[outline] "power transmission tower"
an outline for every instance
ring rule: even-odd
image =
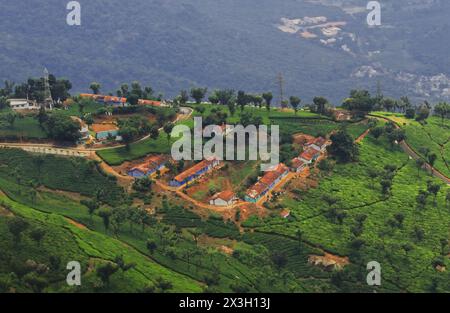
[[[376,94],[377,92],[376,96],[379,98],[383,98],[383,95],[382,88],[380,80],[377,80],[377,89]]]
[[[49,73],[47,69],[48,68],[44,68],[44,108],[47,108],[52,109],[53,105],[53,101],[50,89],[49,80]]]
[[[279,103],[280,107],[283,107],[284,97],[284,79],[282,73],[279,73],[277,79],[279,87]]]

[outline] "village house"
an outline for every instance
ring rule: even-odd
[[[326,149],[327,145],[327,141],[326,139],[322,137],[319,137],[306,144],[307,147],[310,147],[321,152],[324,152]]]
[[[234,192],[230,190],[225,190],[227,191],[220,192],[216,194],[210,199],[210,203],[211,205],[220,206],[230,206],[234,204],[237,200],[237,198]]]
[[[147,177],[152,175],[158,171],[160,171],[165,168],[166,165],[168,161],[168,157],[161,155],[155,155],[157,156],[152,156],[148,158],[141,164],[132,168],[128,171],[128,175],[135,178],[140,178]]]
[[[92,131],[94,131],[96,140],[103,141],[112,138],[116,140],[121,140],[121,139],[119,135],[119,128],[114,124],[95,124],[91,125],[91,127]]]
[[[138,101],[138,105],[149,106],[153,106],[158,107],[165,106],[165,105],[162,101],[148,100],[143,99],[139,99]]]
[[[350,111],[344,110],[340,110],[336,109],[332,111],[332,115],[336,121],[350,121],[352,118],[352,114]]]
[[[80,124],[80,136],[81,134],[80,142],[86,142],[90,140],[91,136],[90,134],[88,125],[82,120],[80,118],[73,116],[71,116],[71,119],[76,122]]]
[[[99,103],[116,107],[122,106],[126,106],[127,100],[126,98],[113,96],[98,95],[92,94],[80,94],[80,97],[84,98],[88,98],[93,100]]]
[[[310,164],[314,162],[320,157],[321,153],[320,151],[315,149],[311,147],[308,147],[304,152],[300,154],[299,159],[303,161],[308,164]]]
[[[291,171],[295,173],[299,173],[301,172],[307,167],[307,163],[302,160],[298,158],[294,158],[291,162]]]
[[[100,96],[96,98],[96,101],[103,104],[115,107],[121,107],[126,106],[127,100],[127,99],[122,97],[108,96]]]
[[[80,133],[81,135],[81,141],[85,141],[89,140],[90,136],[90,134],[88,126],[84,124],[85,125],[81,125]]]
[[[40,109],[40,105],[35,101],[30,100],[26,99],[9,99],[9,106],[14,110],[38,110]]]
[[[257,202],[274,188],[289,172],[289,168],[284,165],[281,163],[275,167],[274,170],[266,172],[266,174],[255,184],[249,188],[245,196],[245,201],[253,203]]]
[[[213,169],[219,165],[220,161],[214,158],[210,159],[204,160],[185,171],[177,176],[170,182],[170,186],[175,187],[180,187],[185,185],[190,182],[195,180],[209,171]]]

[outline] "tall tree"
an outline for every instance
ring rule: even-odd
[[[236,101],[238,106],[240,107],[241,111],[242,113],[244,109],[248,102],[248,97],[244,91],[240,90],[239,90],[237,94],[237,98]]]
[[[434,184],[433,182],[429,181],[427,183],[427,191],[434,196],[434,200],[433,201],[435,206],[437,203],[437,196],[440,190],[441,190],[441,186],[438,184]]]
[[[231,89],[222,89],[224,90],[219,90],[215,91],[215,92],[220,104],[222,105],[226,105],[235,94],[235,91]]]
[[[327,151],[339,162],[344,163],[354,161],[356,161],[359,153],[357,146],[354,142],[352,137],[348,133],[343,130],[341,130],[331,135],[330,139],[332,140],[332,144],[328,147],[327,146]]]
[[[141,85],[138,81],[133,81],[131,84],[131,94],[135,95],[138,99],[142,99],[143,97],[143,93]]]
[[[189,98],[189,95],[187,91],[186,90],[182,90],[180,91],[179,100],[180,104],[184,105],[188,102]]]
[[[107,263],[98,267],[96,271],[97,276],[99,277],[104,284],[108,286],[110,282],[110,278],[113,274],[117,272],[119,268],[117,265],[110,262],[107,262]]]
[[[436,114],[441,117],[442,123],[443,126],[444,124],[444,119],[450,115],[450,104],[449,104],[445,102],[440,102],[442,103],[437,104],[434,109],[435,114]]]
[[[406,139],[406,134],[404,130],[399,128],[400,129],[395,129],[395,130],[387,134],[388,139],[390,143],[391,147],[393,147],[395,143],[400,143]]]
[[[95,95],[99,94],[99,92],[101,88],[101,87],[100,83],[96,82],[92,82],[90,85],[90,88]]]
[[[30,233],[30,237],[36,242],[38,246],[40,246],[43,239],[46,233],[46,230],[42,228],[33,228]]]
[[[167,139],[170,144],[170,140],[172,129],[173,131],[174,125],[172,123],[168,123],[164,125],[163,129],[167,136]]]
[[[329,102],[328,101],[326,98],[322,97],[315,97],[313,100],[313,104],[314,104],[316,112],[320,114],[324,114],[326,111],[327,106]]]
[[[428,156],[428,162],[433,168],[434,166],[434,165],[437,159],[437,155],[434,153],[430,153]]]
[[[212,94],[208,97],[208,101],[213,104],[217,104],[219,103],[219,99],[215,91],[213,94]]]
[[[368,113],[373,110],[375,101],[367,90],[352,90],[350,93],[350,97],[345,100],[343,104],[343,108],[354,112],[362,116],[366,115]]]
[[[129,151],[130,149],[130,145],[136,137],[138,134],[138,130],[135,128],[134,128],[127,125],[125,127],[121,127],[119,131],[119,134],[122,138],[122,140],[125,144],[127,150]]]
[[[14,243],[17,247],[21,241],[21,236],[24,231],[29,227],[29,223],[25,220],[21,218],[17,217],[8,220],[7,223],[8,228],[13,237]]]
[[[265,102],[267,110],[270,111],[271,105],[273,99],[273,95],[272,92],[266,92],[268,93],[263,93],[262,96]]]
[[[120,88],[122,96],[123,97],[128,97],[129,93],[129,85],[125,83],[123,84],[122,84]]]
[[[425,161],[421,158],[420,158],[416,160],[416,165],[418,169],[418,177],[420,176],[420,172],[425,164]]]
[[[99,211],[98,215],[102,218],[103,224],[106,232],[107,231],[109,230],[110,222],[110,218],[112,213],[111,211],[107,209],[102,209],[104,210]]]
[[[192,88],[190,92],[191,97],[194,99],[197,104],[200,104],[206,95],[207,91],[207,88]]]
[[[256,106],[261,109],[263,101],[263,100],[262,96],[258,95],[254,95],[256,96],[253,96],[253,101],[255,105]]]
[[[295,96],[291,96],[290,99],[290,104],[293,108],[295,112],[295,114],[297,114],[298,108],[301,102],[301,99],[300,98]]]

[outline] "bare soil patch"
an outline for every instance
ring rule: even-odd
[[[5,208],[1,206],[0,207],[0,217],[12,217],[15,215],[12,212]]]
[[[233,254],[236,241],[228,239],[221,239],[210,237],[206,235],[201,235],[198,239],[198,243],[200,246],[209,247],[213,247],[222,252],[226,254],[231,255]]]
[[[342,257],[338,256],[328,253],[324,253],[324,255],[322,256],[314,255],[310,255],[308,259],[308,262],[313,265],[323,267],[328,270],[341,270],[346,266],[350,264],[349,258],[347,257]]]
[[[71,224],[78,228],[83,230],[87,230],[87,227],[84,225],[71,219],[66,217],[65,219]]]

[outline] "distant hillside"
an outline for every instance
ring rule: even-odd
[[[450,98],[450,59],[448,55],[450,42],[449,1],[437,0],[400,0],[387,4],[383,9],[382,28],[369,28],[366,23],[366,1],[308,0],[135,0],[126,2],[118,0],[82,0],[82,27],[66,26],[66,1],[48,0],[37,5],[35,1],[23,0],[18,2],[4,1],[0,2],[0,79],[22,80],[30,76],[40,75],[44,66],[58,76],[66,76],[73,81],[75,91],[84,91],[92,80],[102,82],[104,91],[114,92],[121,83],[138,80],[171,97],[181,89],[197,85],[212,88],[226,88],[243,89],[250,92],[277,91],[276,77],[279,72],[284,74],[287,94],[297,94],[307,101],[316,95],[324,95],[338,104],[351,88],[368,88],[374,91],[379,80],[384,93],[393,96],[409,95],[417,101],[423,98]],[[323,17],[312,21],[306,17]],[[310,22],[305,30],[305,20]]]

